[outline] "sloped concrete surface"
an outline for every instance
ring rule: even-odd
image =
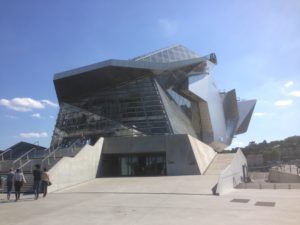
[[[232,161],[235,155],[234,153],[229,153],[227,154],[217,154],[208,168],[204,174],[207,175],[220,175],[221,171],[225,169]]]
[[[0,195],[0,225],[30,225],[34,224],[47,225],[63,225],[67,224],[78,225],[122,225],[155,225],[178,224],[187,225],[191,224],[204,225],[267,225],[300,225],[300,190],[236,190],[224,196],[212,196],[200,191],[200,181],[196,181],[200,176],[194,176],[195,180],[190,177],[174,177],[165,183],[162,176],[158,179],[146,178],[133,178],[141,180],[137,182],[131,182],[130,178],[122,179],[98,179],[60,192],[49,194],[46,198],[35,201],[32,196],[21,196],[20,202],[6,201],[4,195]],[[274,207],[256,206],[256,202],[274,203]],[[244,201],[232,202],[233,199],[248,199],[249,201]]]
[[[99,163],[103,144],[103,138],[100,138],[94,146],[86,145],[80,151],[76,156],[72,157],[65,157],[62,159],[50,169],[49,173],[50,179],[53,185],[49,186],[49,192],[51,192],[74,185],[90,180],[95,179],[96,177]]]
[[[218,184],[216,192],[220,194],[224,194],[228,192],[232,191],[232,189],[242,182],[243,178],[243,166],[247,166],[247,161],[244,155],[240,149],[234,154],[234,156],[230,164],[221,172],[219,177]]]
[[[160,194],[189,194],[210,195],[212,194],[211,189],[218,181],[218,176],[206,176],[197,175],[193,176],[172,176],[150,177],[139,177],[117,178],[99,178],[89,182],[70,188],[59,191],[59,193],[83,193],[87,192],[102,193],[126,193],[141,194],[145,193]]]

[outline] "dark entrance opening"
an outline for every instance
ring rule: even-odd
[[[166,175],[166,153],[147,153],[143,154],[102,154],[102,176],[107,177],[130,176],[162,176]]]

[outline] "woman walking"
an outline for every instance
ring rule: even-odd
[[[46,197],[47,193],[47,190],[48,186],[50,183],[49,175],[47,171],[47,168],[44,168],[42,174],[41,178],[42,182],[43,197]]]
[[[12,168],[9,170],[9,174],[8,172],[6,181],[7,187],[7,200],[10,200],[10,197],[12,190],[14,178],[15,173],[14,172]]]
[[[16,200],[14,201],[18,201],[20,198],[20,194],[21,188],[26,181],[24,176],[20,169],[17,169],[15,174],[14,176],[14,180],[15,194]]]

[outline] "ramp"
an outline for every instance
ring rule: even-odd
[[[107,178],[98,178],[91,181],[58,191],[60,193],[97,193],[120,194],[160,194],[183,195],[213,195],[212,188],[218,184],[218,186],[223,186],[223,176],[220,184],[220,178],[225,171],[228,172],[225,168],[231,168],[236,160],[236,154],[218,154],[209,166],[204,175],[169,176],[147,177],[129,177]],[[219,187],[219,191],[223,193],[224,191]]]
[[[212,175],[214,176],[193,175],[191,176],[172,176],[150,177],[137,177],[103,178],[98,178],[88,182],[59,191],[59,193],[96,193],[119,194],[160,194],[183,195],[212,195],[211,187],[212,187],[216,184],[218,180],[218,176]]]
[[[235,154],[233,153],[229,153],[227,154],[220,154],[216,155],[212,162],[211,163],[208,168],[205,172],[204,175],[220,175],[221,171],[225,169],[231,163],[234,158]]]

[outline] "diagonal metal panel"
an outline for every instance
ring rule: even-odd
[[[227,144],[230,144],[231,142],[237,126],[238,125],[239,117],[239,113],[236,95],[236,93],[234,89],[224,94],[223,103],[223,107],[225,119],[226,133],[226,140],[225,140]]]
[[[238,103],[239,115],[240,117],[235,134],[239,134],[244,133],[247,131],[250,121],[253,112],[255,107],[256,101],[257,100],[250,100],[246,101],[239,101]]]

